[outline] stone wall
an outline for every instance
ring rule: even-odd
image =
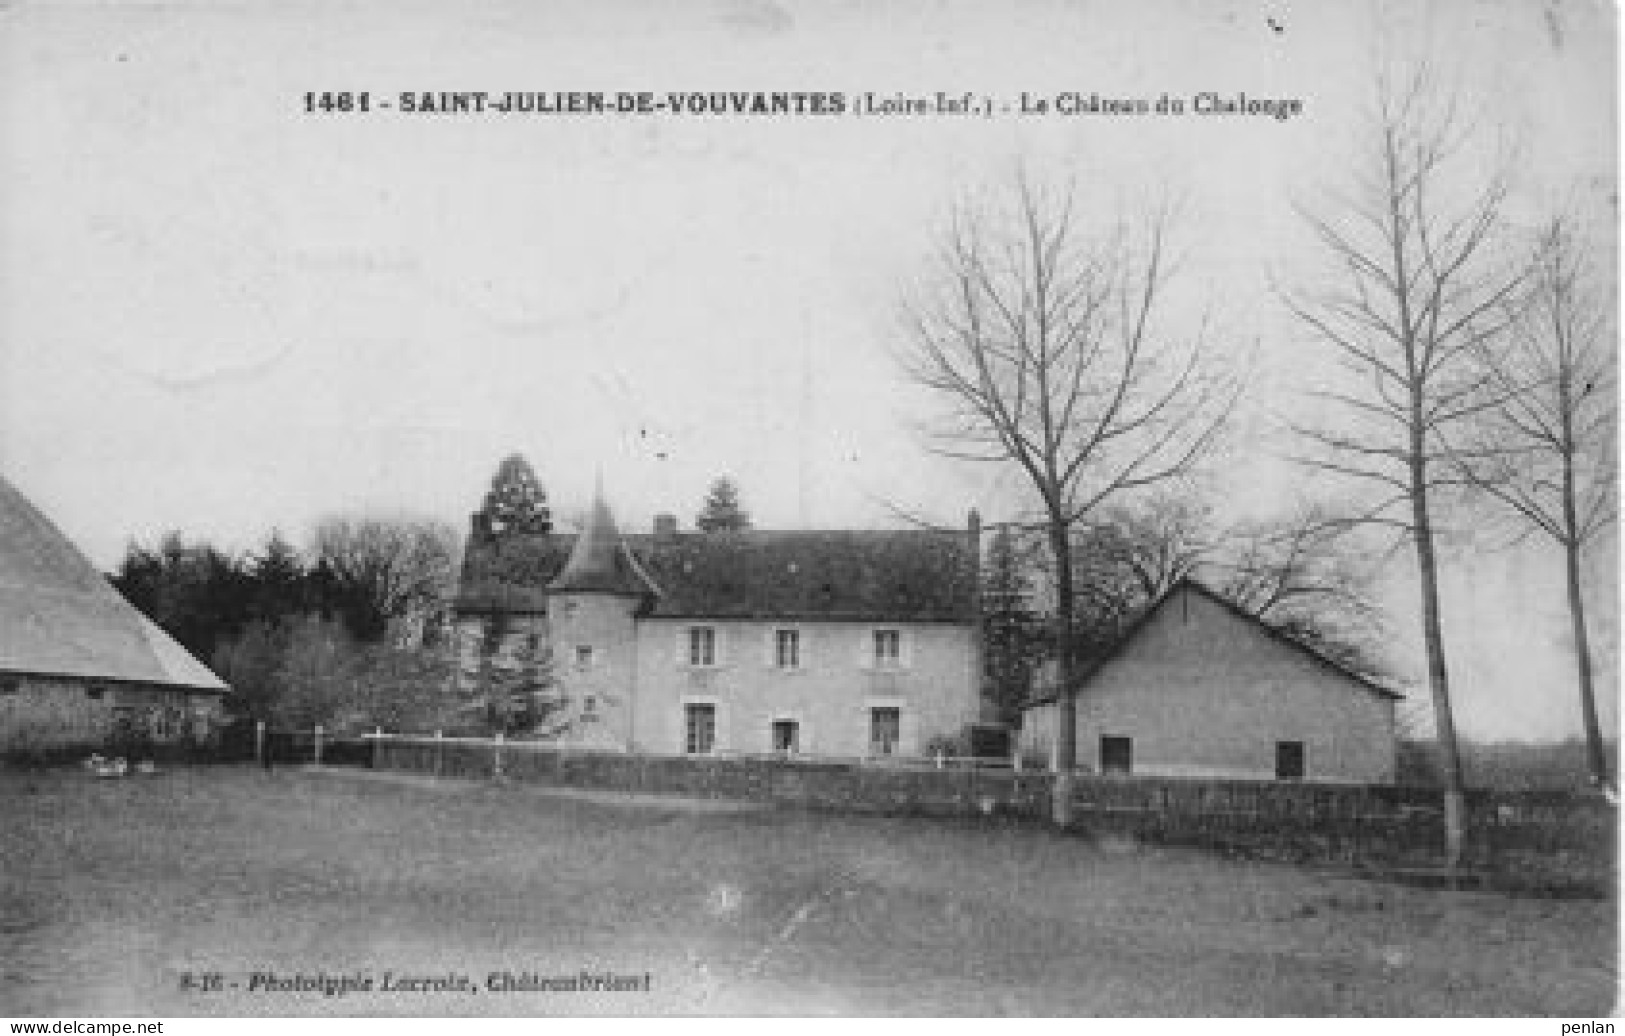
[[[663,756],[563,749],[532,744],[386,738],[375,742],[372,762],[379,768],[474,779],[500,778],[566,787],[756,801],[791,808],[931,817],[1001,817],[1039,823],[1048,815],[1052,776],[1044,772],[740,758]],[[1438,791],[1403,787],[1157,778],[1085,778],[1078,781],[1074,801],[1078,832],[1199,846],[1242,857],[1378,868],[1432,866],[1443,854]],[[1468,865],[1498,874],[1504,884],[1549,889],[1580,887],[1589,894],[1612,888],[1617,811],[1601,799],[1565,794],[1473,792],[1469,797]]]
[[[161,687],[42,676],[0,676],[0,753],[109,748],[121,737],[133,735],[160,743],[206,740],[221,719],[222,695]]]

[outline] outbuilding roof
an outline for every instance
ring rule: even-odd
[[[1221,594],[1196,579],[1187,576],[1180,579],[1170,586],[1135,619],[1105,653],[1098,657],[1076,678],[1082,686],[1118,657],[1151,622],[1156,615],[1182,591],[1194,593],[1216,604],[1238,619],[1255,627],[1270,638],[1307,657],[1317,664],[1346,678],[1368,692],[1391,699],[1403,699],[1404,695],[1377,683],[1240,607]],[[1058,698],[1054,690],[1029,703],[1029,708],[1053,703]]]
[[[0,672],[48,675],[174,686],[207,691],[226,691],[225,683],[119,595],[76,546],[4,478],[0,476]]]

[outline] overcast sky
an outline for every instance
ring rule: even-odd
[[[886,502],[957,524],[972,505],[996,519],[1018,510],[1017,480],[930,457],[911,425],[931,407],[908,389],[895,361],[899,309],[955,199],[996,188],[1019,163],[1047,181],[1072,181],[1094,217],[1177,197],[1186,317],[1211,309],[1216,347],[1259,355],[1247,426],[1214,483],[1230,506],[1265,513],[1304,488],[1257,431],[1321,361],[1269,290],[1312,258],[1292,206],[1344,185],[1378,60],[1430,48],[1488,127],[1515,141],[1525,157],[1512,215],[1532,220],[1559,194],[1611,220],[1615,175],[1614,21],[1606,4],[1467,2],[1392,6],[1357,3],[787,4],[742,0],[707,4],[379,4],[108,8],[10,4],[0,22],[0,469],[106,567],[127,543],[171,529],[248,549],[276,525],[298,540],[321,513],[367,509],[433,514],[463,527],[502,455],[526,453],[563,514],[585,507],[596,471],[625,527],[670,510],[689,522],[711,477],[736,475],[759,526],[866,527],[894,522]],[[1451,636],[1464,728],[1481,736],[1558,736],[1576,730],[1559,575],[1542,553],[1458,556],[1450,573]],[[409,115],[400,92],[805,90],[882,98],[968,92],[993,99],[993,116]],[[1297,117],[1020,115],[1021,92],[1186,100],[1203,91],[1302,101]],[[306,113],[307,91],[369,91],[372,113]],[[1392,588],[1396,637],[1406,640],[1416,605],[1398,565]]]

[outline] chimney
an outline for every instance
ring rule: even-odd
[[[653,534],[656,539],[666,539],[675,537],[678,531],[678,525],[676,516],[668,513],[656,514],[653,520]]]

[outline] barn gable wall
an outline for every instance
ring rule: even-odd
[[[1264,627],[1191,588],[1179,588],[1085,685],[1078,698],[1078,764],[1087,770],[1100,770],[1100,737],[1131,737],[1133,773],[1273,779],[1277,741],[1303,742],[1307,779],[1385,782],[1393,780],[1395,747],[1394,702],[1367,686],[1271,634]],[[1056,709],[1050,706],[1028,712],[1024,740],[1031,749],[1046,750],[1051,740]]]

